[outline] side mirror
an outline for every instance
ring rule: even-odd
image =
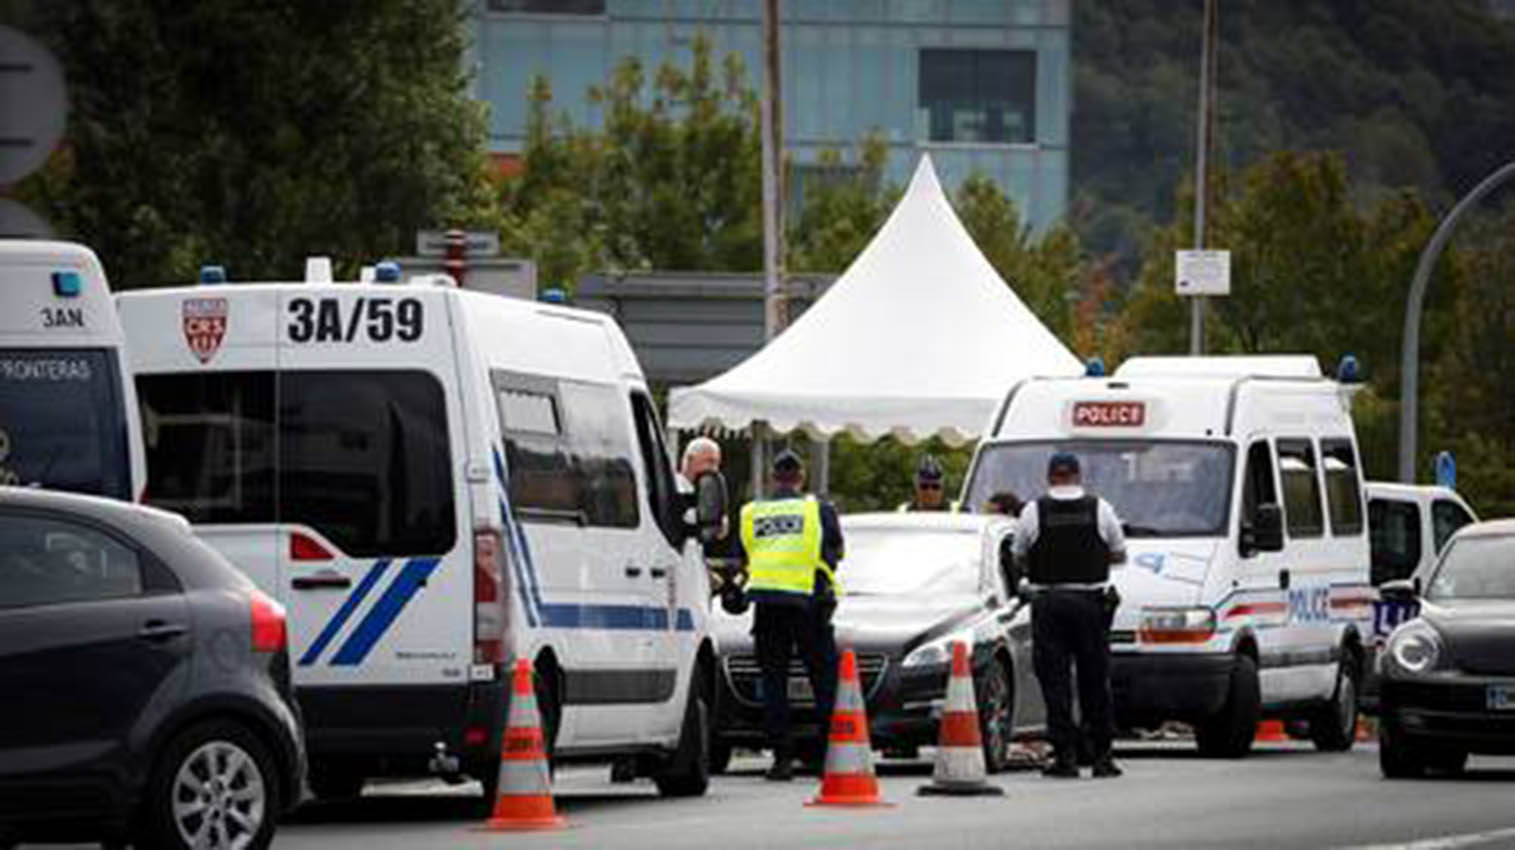
[[[1386,582],[1379,587],[1379,591],[1381,599],[1388,602],[1405,603],[1411,603],[1417,600],[1419,592],[1416,582],[1411,579],[1400,579]]]
[[[728,499],[727,485],[723,475],[718,471],[708,471],[701,474],[695,483],[695,529],[703,540],[710,540],[718,537],[726,518]]]
[[[1257,505],[1251,524],[1251,540],[1254,550],[1260,552],[1278,552],[1284,549],[1283,516],[1281,506],[1275,503]]]

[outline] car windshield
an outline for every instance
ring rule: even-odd
[[[1465,537],[1454,540],[1439,565],[1425,595],[1432,600],[1467,599],[1515,599],[1515,535]]]
[[[844,527],[846,554],[841,567],[841,582],[847,595],[903,596],[908,595],[970,595],[978,592],[980,569],[980,534],[975,530],[935,530],[892,528],[849,529]]]
[[[39,485],[53,489],[130,499],[129,461],[119,369],[114,352],[97,349],[0,349],[0,484]]]
[[[968,504],[981,504],[996,493],[1011,492],[1028,501],[1046,492],[1047,462],[1054,451],[1072,452],[1080,461],[1084,488],[1110,502],[1124,523],[1128,537],[1218,536],[1225,532],[1230,499],[1234,449],[1228,444],[1205,442],[1108,440],[1010,443],[987,446],[981,451],[969,489]]]

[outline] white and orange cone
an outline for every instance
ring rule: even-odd
[[[855,655],[851,649],[845,651],[841,659],[838,689],[831,719],[827,751],[820,793],[806,806],[835,806],[858,807],[888,806],[880,800],[878,783],[874,769],[865,702],[862,696]]]
[[[919,795],[1002,795],[1004,789],[988,783],[981,732],[967,647],[963,642],[954,642],[951,672],[940,722],[939,740],[932,783],[918,788]]]
[[[1260,743],[1268,743],[1287,742],[1291,740],[1282,721],[1275,719],[1260,720],[1255,734],[1254,741]]]
[[[486,831],[516,831],[557,829],[567,825],[556,813],[551,793],[544,738],[532,683],[532,670],[529,661],[522,659],[517,661],[514,671],[507,726],[503,734],[497,796],[492,815],[480,828]]]

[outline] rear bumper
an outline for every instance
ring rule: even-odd
[[[1490,711],[1486,703],[1486,689],[1489,684],[1515,684],[1509,679],[1459,678],[1453,680],[1431,681],[1405,681],[1388,678],[1381,679],[1380,720],[1405,741],[1432,747],[1454,747],[1477,753],[1503,755],[1515,754],[1515,711]]]
[[[498,758],[508,692],[503,675],[491,682],[446,686],[299,687],[296,693],[306,725],[307,748],[313,771],[336,763],[367,776],[387,775],[416,776],[435,772],[432,763],[441,742],[448,755],[456,757],[463,772],[489,768]]]
[[[1154,727],[1170,720],[1191,722],[1214,715],[1225,706],[1236,656],[1229,654],[1164,654],[1116,653],[1111,657],[1111,680],[1117,724],[1123,728]]]

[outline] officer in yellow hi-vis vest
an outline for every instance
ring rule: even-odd
[[[771,498],[748,503],[741,508],[739,553],[748,567],[747,596],[755,605],[753,635],[762,678],[766,730],[775,759],[765,778],[774,781],[792,780],[794,755],[788,690],[790,658],[796,653],[803,659],[814,693],[820,723],[827,724],[836,692],[837,652],[831,621],[839,591],[834,572],[843,555],[843,539],[834,506],[803,492],[804,468],[797,454],[785,449],[775,459],[771,470],[775,489]]]

